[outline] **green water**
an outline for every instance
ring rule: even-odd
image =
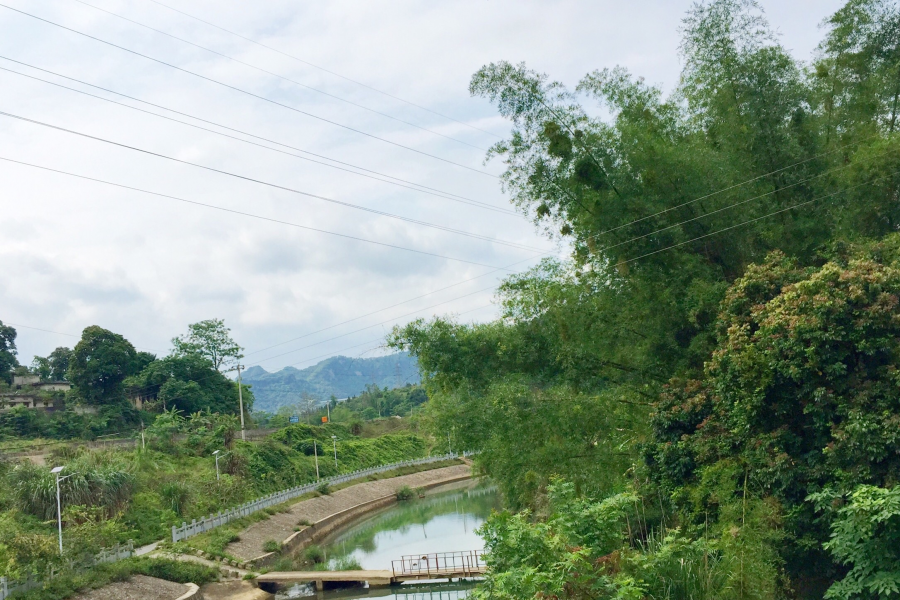
[[[391,561],[400,559],[404,555],[420,555],[425,553],[483,550],[483,542],[475,531],[499,505],[496,491],[487,483],[467,482],[436,489],[423,498],[397,503],[389,508],[354,523],[323,543],[329,565],[353,560],[363,569],[391,569]],[[385,598],[396,600],[458,600],[466,597],[471,584],[406,584],[398,587],[374,589],[357,588],[352,590],[328,591],[317,594],[308,586],[296,586],[278,593],[276,600],[313,596],[330,599]]]

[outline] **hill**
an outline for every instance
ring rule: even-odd
[[[255,409],[274,412],[281,406],[298,403],[305,393],[322,402],[332,395],[341,398],[358,395],[370,384],[391,388],[397,387],[398,375],[400,385],[419,382],[417,360],[404,353],[399,353],[382,357],[368,358],[353,358],[342,356],[330,357],[313,366],[303,369],[287,367],[271,374],[259,366],[250,367],[243,375],[243,381],[251,385],[255,398]]]

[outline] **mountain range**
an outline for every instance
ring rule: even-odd
[[[255,400],[254,409],[275,412],[279,407],[299,403],[305,394],[315,398],[318,404],[333,396],[343,398],[359,394],[370,384],[392,388],[410,383],[417,384],[420,380],[416,359],[403,352],[391,355],[371,358],[354,358],[343,356],[330,357],[313,366],[302,369],[287,367],[271,373],[259,366],[250,367],[243,374],[243,383],[251,385]]]

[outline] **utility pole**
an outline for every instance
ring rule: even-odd
[[[245,432],[244,415],[242,399],[242,388],[241,371],[242,367],[239,363],[237,366],[238,378],[239,404],[240,413],[241,435],[242,441],[245,441]]]

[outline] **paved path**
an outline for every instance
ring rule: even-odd
[[[80,593],[69,600],[175,600],[188,592],[189,588],[185,585],[142,575],[135,575],[124,581],[112,583],[100,588]]]
[[[225,549],[226,553],[244,560],[253,559],[263,554],[263,544],[270,539],[281,542],[294,533],[294,528],[302,520],[314,523],[336,513],[366,502],[389,496],[402,486],[415,488],[460,478],[472,474],[469,465],[454,465],[454,466],[420,472],[408,475],[361,483],[338,490],[329,495],[314,498],[296,503],[288,511],[274,515],[263,521],[253,524],[239,534],[241,539],[228,545]]]

